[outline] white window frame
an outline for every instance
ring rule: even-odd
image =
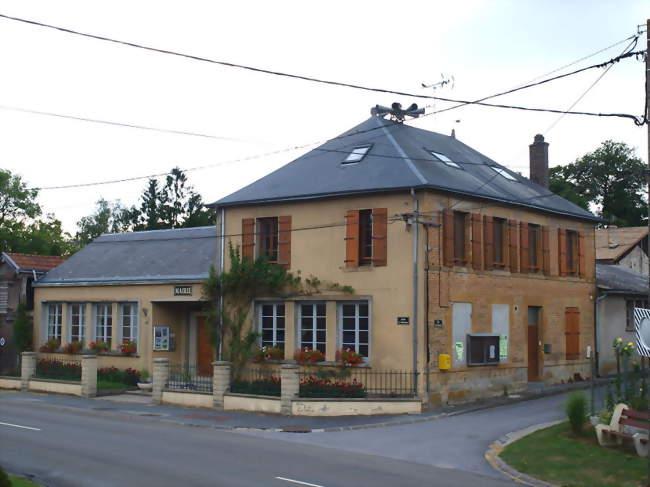
[[[86,309],[86,303],[68,303],[68,337],[70,342],[78,341],[83,343],[85,339],[85,330],[87,322]],[[78,318],[79,322],[77,326],[79,327],[79,334],[77,335],[73,334],[73,327],[75,326],[73,323],[74,318]],[[75,312],[75,307],[78,307],[78,312]]]
[[[448,166],[458,169],[462,169],[462,167],[457,163],[453,161],[448,157],[445,155],[441,153],[436,152],[432,150],[428,150],[429,154],[431,155],[438,160]]]
[[[56,339],[61,340],[62,336],[62,313],[63,307],[62,303],[48,303],[47,308],[46,336],[46,340]]]
[[[95,320],[94,324],[95,336],[95,341],[102,341],[112,344],[113,328],[113,322],[112,303],[96,303],[94,306],[94,316]],[[100,314],[102,308],[108,311]]]
[[[495,166],[489,165],[487,166],[490,167],[490,168],[506,179],[511,181],[518,182],[518,180],[512,175],[503,168]]]
[[[327,306],[325,301],[310,301],[308,302],[296,302],[298,319],[296,328],[297,334],[297,343],[300,349],[307,347],[310,349],[318,349],[318,345],[322,345],[324,350],[320,350],[325,354],[327,349]],[[303,321],[302,308],[303,305],[311,305],[314,312],[310,315],[304,318],[311,318],[311,329],[305,331],[312,331],[312,341],[303,343],[302,334],[303,329],[302,325]],[[318,318],[325,318],[325,328],[318,330]],[[318,331],[325,332],[325,341],[318,341],[317,337]],[[324,314],[319,316],[316,310],[318,305],[322,305],[324,309]]]
[[[170,326],[153,326],[153,351],[170,351],[171,349],[170,345],[171,335],[170,330]],[[158,333],[160,336],[158,337]]]
[[[283,349],[284,349],[286,341],[286,306],[284,302],[258,302],[257,325],[257,330],[260,335],[259,338],[259,346],[278,346]],[[266,330],[272,330],[272,339],[270,344],[265,342],[263,338],[263,332]],[[263,315],[263,306],[272,306],[273,310],[272,315]],[[264,328],[264,322],[263,318],[272,318],[272,326],[269,328]],[[279,341],[278,337],[278,331],[284,332],[284,339]],[[283,306],[284,310],[281,316],[278,312],[278,306]],[[282,318],[282,327],[278,327],[278,319]]]
[[[371,344],[372,318],[372,309],[370,300],[364,300],[360,301],[342,301],[337,303],[337,349],[349,348],[359,354],[359,345],[366,345],[368,348],[367,356],[364,356],[364,362],[369,362],[372,350]],[[343,338],[344,329],[343,328],[343,307],[346,305],[355,305],[355,326],[354,330],[345,330],[348,331],[353,331],[355,336],[353,346],[344,343]],[[362,317],[359,312],[360,305],[367,305],[368,311],[367,320],[368,318],[368,330],[361,330],[359,326],[359,322]],[[359,337],[360,332],[364,332],[367,331],[368,335],[367,343],[365,342],[360,342]]]
[[[367,145],[355,146],[352,150],[346,157],[341,164],[347,165],[348,164],[353,164],[361,162],[366,156],[370,151],[372,147],[372,144],[365,144]]]
[[[135,342],[137,346],[139,336],[138,321],[138,304],[135,302],[125,302],[118,305],[119,315],[120,343],[124,343],[127,338],[130,342]],[[125,313],[125,307],[130,307],[129,314]],[[125,325],[125,317],[130,319],[128,325]],[[128,330],[128,337],[125,337],[125,330]]]

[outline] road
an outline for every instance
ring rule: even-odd
[[[371,487],[420,486],[461,487],[473,486],[490,487],[513,486],[509,481],[462,470],[436,467],[430,465],[317,445],[297,443],[277,437],[268,438],[227,431],[108,417],[83,415],[41,406],[3,402],[0,412],[0,463],[12,473],[34,475],[36,480],[50,486],[209,486],[238,487],[267,486],[271,487],[312,486],[320,487],[367,486]],[[391,447],[397,451],[407,446],[396,440]],[[312,438],[324,438],[329,433],[312,433]],[[373,430],[357,430],[360,439]]]

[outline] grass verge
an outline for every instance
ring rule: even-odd
[[[14,487],[39,487],[40,485],[26,478],[17,476],[9,475],[9,478],[11,482],[11,486]]]
[[[636,456],[632,447],[628,445],[621,448],[606,448],[598,445],[593,428],[588,428],[582,436],[576,437],[571,434],[568,423],[563,423],[533,433],[508,445],[500,455],[503,460],[517,470],[537,478],[565,487],[637,487],[644,484],[647,477],[647,460]]]

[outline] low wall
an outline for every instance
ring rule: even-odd
[[[14,389],[21,390],[21,378],[1,376],[0,379],[0,389]]]
[[[170,404],[191,407],[213,408],[213,397],[212,393],[207,393],[191,391],[167,390],[162,391],[162,404]]]
[[[292,414],[299,416],[331,416],[366,415],[399,414],[418,414],[422,412],[422,405],[420,400],[412,399],[336,399],[313,399],[302,398],[292,400]]]
[[[224,410],[237,410],[270,413],[275,413],[279,414],[281,411],[281,402],[280,398],[245,394],[228,393],[224,395]]]
[[[50,379],[37,379],[31,378],[28,387],[30,391],[35,391],[48,392],[81,396],[81,382],[73,382],[61,381]]]

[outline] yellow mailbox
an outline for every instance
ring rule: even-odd
[[[441,370],[450,370],[451,366],[451,355],[449,354],[439,354],[438,358],[439,368]]]

